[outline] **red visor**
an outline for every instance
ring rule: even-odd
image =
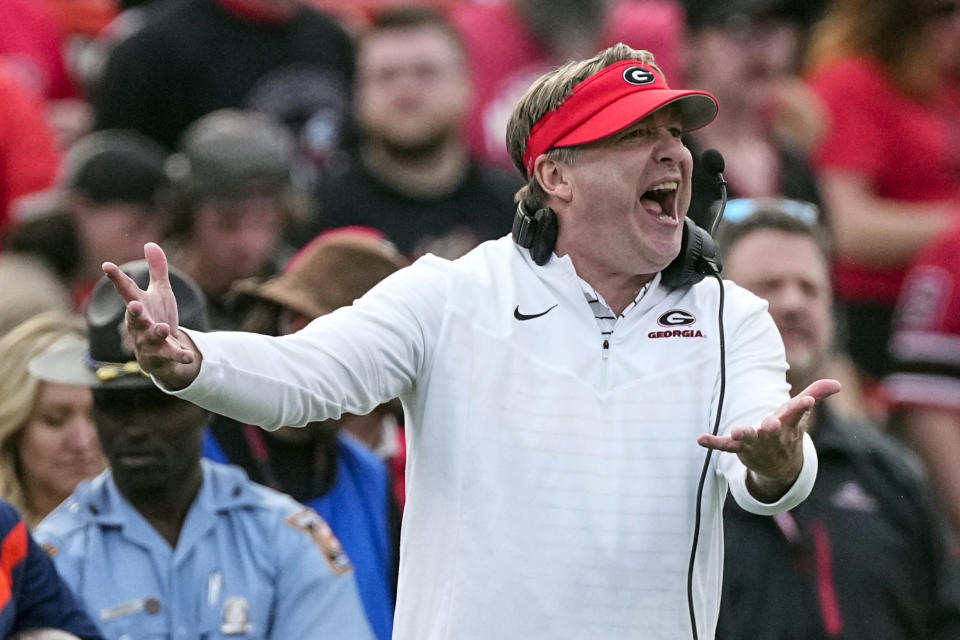
[[[528,138],[523,160],[528,176],[532,175],[534,163],[537,157],[553,148],[575,146],[599,140],[622,130],[665,105],[676,104],[679,109],[683,129],[687,131],[703,127],[715,118],[718,108],[716,100],[711,94],[701,91],[670,89],[660,73],[638,61],[631,60],[610,65],[575,86],[572,92],[556,110],[547,112],[533,127]]]

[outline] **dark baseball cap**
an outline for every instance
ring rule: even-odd
[[[79,194],[98,204],[126,203],[139,204],[151,209],[159,203],[170,183],[165,170],[166,152],[162,146],[141,134],[126,130],[104,130],[87,135],[75,144],[67,153],[60,182],[61,189]]]
[[[282,192],[290,186],[296,147],[292,134],[283,126],[265,114],[233,109],[222,109],[206,115],[191,125],[184,134],[177,153],[171,156],[167,165],[168,173],[180,189],[217,196],[236,196],[251,192]]]

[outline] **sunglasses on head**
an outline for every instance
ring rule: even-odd
[[[819,207],[811,202],[782,198],[736,198],[727,201],[722,220],[731,223],[739,223],[747,219],[760,210],[774,209],[802,222],[811,225],[817,223],[819,219]],[[719,200],[711,205],[711,210],[715,213],[719,207]]]

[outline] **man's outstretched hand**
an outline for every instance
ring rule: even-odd
[[[701,435],[697,443],[706,448],[735,453],[749,470],[748,487],[753,496],[764,502],[774,502],[785,494],[799,475],[803,464],[802,436],[806,429],[807,414],[817,401],[840,391],[840,382],[830,379],[822,379],[814,382],[779,408],[774,414],[764,419],[758,428],[749,427],[733,429],[729,436]]]
[[[143,247],[150,275],[149,284],[145,292],[114,263],[106,262],[101,267],[127,304],[126,325],[138,361],[142,370],[152,375],[166,387],[172,389],[180,389],[190,384],[198,376],[201,360],[199,351],[187,335],[179,330],[177,304],[169,280],[167,259],[162,249],[156,243],[148,243]]]

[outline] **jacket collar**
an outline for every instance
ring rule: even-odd
[[[569,255],[559,256],[552,254],[549,260],[542,266],[535,263],[527,250],[510,241],[514,249],[532,274],[546,286],[546,290],[539,294],[542,297],[529,301],[539,308],[546,308],[561,301],[570,305],[572,309],[580,309],[583,315],[588,318],[592,324],[596,323],[583,292],[580,279]],[[636,320],[644,316],[645,312],[659,304],[672,290],[662,285],[662,274],[658,272],[639,302],[626,317]]]

